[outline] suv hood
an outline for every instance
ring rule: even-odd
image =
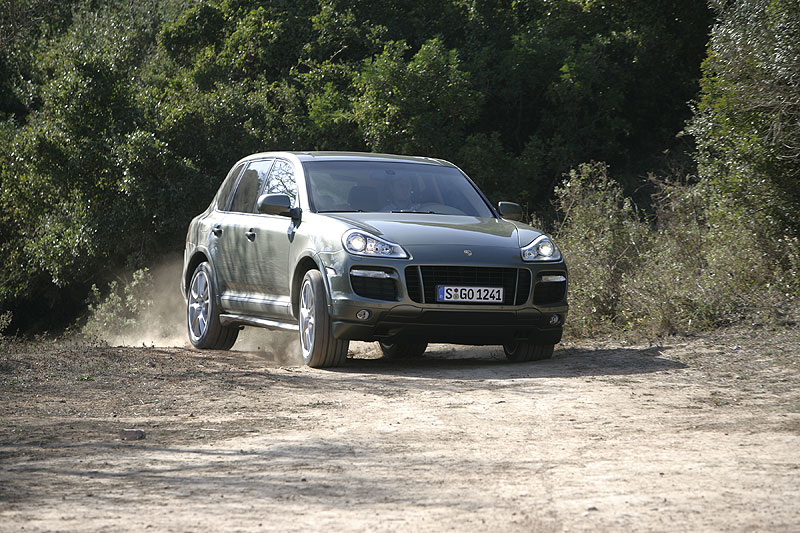
[[[526,226],[519,228],[515,223],[502,219],[447,215],[408,213],[349,213],[345,214],[327,214],[332,217],[354,227],[404,246],[434,245],[439,246],[447,244],[509,248],[519,249],[521,240],[526,240],[524,245],[540,234]]]

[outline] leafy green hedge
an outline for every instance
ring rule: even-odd
[[[797,319],[800,284],[800,242],[796,239],[776,239],[768,225],[765,213],[742,212],[729,205],[724,209],[712,183],[705,181],[692,184],[681,181],[654,180],[653,212],[646,214],[636,209],[602,164],[586,164],[570,172],[556,192],[561,220],[556,232],[570,269],[570,305],[569,334],[579,337],[627,332],[649,337],[702,330],[748,320],[760,324],[785,324]]]

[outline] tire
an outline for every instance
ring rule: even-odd
[[[299,308],[300,343],[303,359],[307,365],[314,368],[331,367],[339,366],[345,361],[349,345],[349,340],[340,340],[333,338],[331,330],[331,320],[328,310],[325,286],[320,272],[316,270],[310,270],[305,275],[301,284]]]
[[[421,357],[427,348],[428,343],[419,341],[405,341],[389,342],[379,341],[379,344],[384,356],[389,359],[395,359],[416,358]]]
[[[187,295],[187,323],[189,339],[193,346],[199,349],[229,350],[238,338],[239,329],[235,326],[224,326],[220,325],[216,289],[213,282],[213,274],[209,263],[203,262],[194,270]]]
[[[524,362],[544,360],[552,358],[554,348],[554,344],[537,344],[526,341],[514,342],[504,344],[503,348],[506,356],[509,361],[518,362]]]

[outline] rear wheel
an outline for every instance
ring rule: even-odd
[[[227,327],[220,324],[216,299],[216,295],[211,268],[207,262],[202,262],[194,271],[189,287],[187,302],[187,322],[189,339],[193,346],[200,349],[211,349],[226,350],[231,348],[236,341],[239,331],[238,327]]]
[[[514,362],[524,362],[551,359],[554,349],[554,344],[537,344],[526,341],[514,342],[504,344],[503,347],[507,359]]]
[[[300,341],[302,353],[305,363],[309,366],[317,368],[338,366],[345,361],[349,344],[349,340],[338,340],[332,336],[330,316],[328,310],[324,283],[320,272],[316,270],[310,270],[305,275],[301,286],[299,311],[300,319]]]
[[[427,342],[415,341],[405,341],[389,342],[379,341],[380,347],[383,353],[384,357],[391,359],[397,359],[421,357],[427,348]]]

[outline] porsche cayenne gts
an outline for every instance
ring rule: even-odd
[[[192,344],[199,349],[229,349],[244,325],[297,331],[305,363],[314,367],[337,366],[345,360],[350,340],[378,341],[386,358],[421,356],[430,342],[503,346],[509,361],[529,361],[549,358],[560,339],[567,312],[567,268],[557,245],[547,236],[520,221],[521,207],[506,201],[493,206],[472,180],[455,165],[440,159],[366,153],[320,152],[271,152],[251,155],[234,164],[207,210],[192,220],[188,229],[181,286],[186,299],[188,335]]]

